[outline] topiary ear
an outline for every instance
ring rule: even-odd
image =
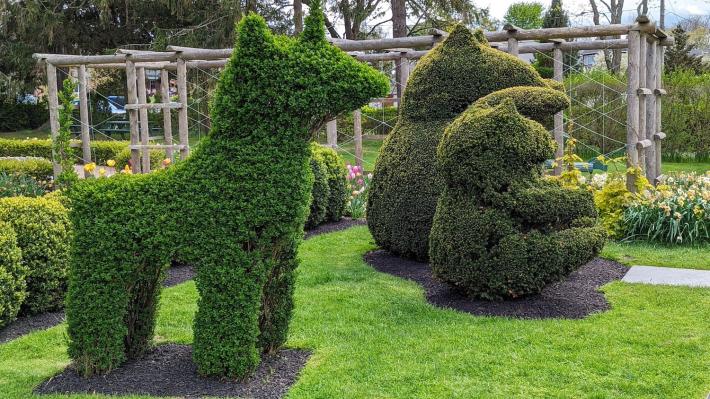
[[[322,8],[321,0],[311,0],[309,15],[305,19],[304,29],[301,35],[301,40],[316,42],[325,40],[325,27],[324,16]]]
[[[452,30],[442,44],[443,47],[457,48],[464,47],[469,47],[474,49],[478,49],[479,42],[472,32],[464,25],[459,23],[454,26]]]
[[[237,26],[237,30],[236,47],[243,51],[258,52],[273,43],[273,36],[268,27],[264,19],[260,16],[254,13],[250,13],[239,22]]]

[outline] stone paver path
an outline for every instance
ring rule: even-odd
[[[622,279],[622,281],[630,283],[641,283],[659,285],[677,285],[697,287],[710,287],[710,270],[699,270],[649,266],[632,266]]]

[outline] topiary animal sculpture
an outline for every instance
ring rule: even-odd
[[[457,118],[447,129],[437,149],[437,169],[445,185],[438,202],[430,237],[430,262],[435,275],[469,295],[487,299],[513,298],[539,292],[546,284],[560,279],[596,256],[603,246],[606,237],[602,227],[595,227],[596,212],[591,194],[585,190],[563,188],[557,182],[542,180],[542,162],[553,155],[554,144],[544,126],[519,114],[512,99],[505,99],[495,106],[475,104]]]
[[[568,100],[558,92],[550,90],[549,86],[530,65],[515,57],[491,48],[480,31],[475,35],[462,25],[457,25],[446,39],[420,60],[411,75],[403,96],[397,125],[385,141],[376,164],[367,202],[367,220],[370,231],[379,246],[399,255],[424,260],[428,258],[428,240],[438,198],[443,186],[434,169],[437,146],[446,127],[471,104],[489,94],[509,87],[524,86],[544,91],[548,95],[538,100],[539,111],[544,114],[562,109]],[[519,99],[532,100],[522,94]]]
[[[314,2],[303,33],[297,38],[273,37],[262,18],[252,14],[240,21],[234,51],[220,78],[211,108],[212,130],[186,161],[148,175],[126,175],[78,183],[71,191],[72,208],[71,217],[76,229],[67,305],[69,353],[80,373],[87,375],[111,370],[127,359],[138,357],[150,348],[163,270],[174,256],[196,266],[197,274],[195,281],[199,296],[194,325],[193,357],[201,374],[240,378],[251,372],[259,363],[261,353],[275,350],[285,341],[291,312],[296,254],[307,214],[311,185],[309,139],[326,120],[365,104],[371,97],[384,95],[388,88],[388,78],[329,44],[325,38],[322,9]]]

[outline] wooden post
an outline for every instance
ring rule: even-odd
[[[503,29],[507,32],[508,53],[517,57],[519,56],[518,39],[513,36],[519,29],[511,24],[506,24]]]
[[[137,82],[135,63],[131,60],[126,60],[127,92],[127,104],[138,104],[138,97],[136,85],[136,80]],[[139,113],[138,109],[128,109],[130,133],[130,144],[133,146],[138,145],[140,140],[139,133]],[[133,173],[140,173],[141,169],[140,160],[140,149],[131,147],[131,164]]]
[[[353,111],[354,131],[355,155],[355,159],[356,165],[362,167],[363,165],[363,158],[362,135],[362,128],[361,109],[356,109],[358,110]]]
[[[90,133],[89,118],[89,105],[87,92],[88,88],[88,77],[86,65],[80,65],[78,74],[79,88],[79,101],[81,130],[82,152],[83,164],[91,163]]]
[[[657,40],[648,34],[650,40],[647,44],[645,65],[646,73],[647,88],[651,91],[651,94],[645,96],[645,117],[646,121],[645,132],[641,132],[647,140],[651,140],[653,144],[646,149],[645,158],[645,174],[648,181],[655,185],[656,173],[656,143],[654,136],[656,132],[656,102],[655,89],[657,88],[656,63],[656,54],[658,50]]]
[[[173,141],[172,136],[172,129],[171,110],[168,108],[163,108],[162,111],[163,117],[164,139],[166,145],[172,145]],[[161,102],[166,103],[171,102],[170,95],[169,72],[165,69],[161,69]],[[166,147],[166,157],[173,160],[173,149],[170,147]]]
[[[553,171],[553,174],[559,176],[562,172],[562,165],[560,159],[564,154],[564,133],[563,110],[554,115],[554,126],[553,130],[554,134],[554,139],[557,145],[555,153],[556,165]],[[553,76],[554,80],[561,82],[563,81],[563,54],[558,44],[553,51],[554,64],[553,67]]]
[[[46,65],[47,77],[48,103],[50,120],[50,125],[52,142],[54,143],[59,133],[59,112],[57,81],[57,74],[56,67],[48,61]],[[57,155],[52,144],[52,154],[53,174],[55,181],[62,172],[61,166],[58,162]]]
[[[659,44],[657,47],[656,62],[656,88],[654,89],[655,105],[655,131],[659,136],[654,135],[655,149],[655,155],[656,159],[655,166],[656,168],[655,173],[656,179],[662,175],[662,140],[666,134],[660,135],[662,131],[662,94],[664,93],[663,86],[663,80],[664,58],[665,48]]]
[[[139,122],[140,130],[140,140],[143,147],[141,150],[141,161],[142,173],[149,173],[151,169],[150,160],[150,150],[146,147],[149,143],[149,137],[150,131],[149,127],[148,110],[145,108],[140,108],[139,110],[140,124]],[[137,83],[138,97],[140,104],[147,104],[145,69],[144,67],[137,67]]]
[[[639,89],[637,93],[639,97],[639,121],[637,137],[637,142],[646,139],[646,98],[648,93],[647,88],[648,88],[646,79],[647,71],[646,67],[641,62],[645,63],[647,60],[647,37],[645,33],[640,32],[639,47],[639,69],[638,73],[639,85]],[[649,147],[644,147],[638,152],[639,163],[639,167],[644,168],[646,164],[645,157],[646,151]]]
[[[630,30],[628,34],[629,47],[628,47],[627,88],[627,140],[626,147],[628,172],[626,178],[626,185],[628,190],[632,192],[636,192],[636,177],[634,169],[639,167],[638,156],[636,145],[638,137],[639,125],[639,94],[638,96],[639,82],[640,30]]]
[[[410,72],[410,66],[408,58],[406,58],[406,52],[401,52],[402,56],[399,58],[400,76],[400,90],[399,92],[403,94],[405,90],[409,76]],[[400,97],[401,99],[401,94]]]
[[[329,147],[333,148],[337,148],[337,119],[332,120],[327,122],[326,127],[327,139],[327,143]]]
[[[189,154],[188,116],[188,104],[187,81],[187,68],[186,61],[181,58],[177,58],[177,65],[178,93],[179,101],[182,105],[178,113],[179,118],[178,119],[179,141],[182,146],[180,151],[181,159],[185,159]]]

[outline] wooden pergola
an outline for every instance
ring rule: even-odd
[[[46,64],[51,133],[55,138],[59,129],[57,85],[57,67],[78,68],[79,98],[83,162],[91,162],[87,90],[87,68],[125,69],[127,80],[127,103],[125,107],[129,117],[131,158],[134,172],[145,173],[150,171],[150,149],[165,149],[169,158],[178,150],[182,159],[189,155],[187,72],[189,68],[222,68],[231,55],[232,49],[208,49],[171,46],[164,52],[129,50],[118,50],[114,55],[85,55],[34,54],[35,58]],[[563,51],[628,49],[626,145],[627,164],[631,168],[643,168],[649,181],[655,182],[661,174],[661,144],[666,135],[661,130],[661,98],[666,92],[662,89],[663,49],[674,41],[645,16],[641,16],[632,24],[615,24],[609,25],[525,30],[507,24],[502,31],[483,32],[493,48],[515,55],[529,53],[552,52],[554,61],[554,80],[563,80]],[[410,60],[421,58],[437,43],[445,38],[446,32],[434,31],[430,35],[410,37],[363,40],[331,39],[331,43],[364,62],[396,61],[400,66],[400,86],[404,87],[409,76]],[[147,103],[145,84],[145,69],[161,71],[161,98],[170,99],[168,71],[177,71],[178,102]],[[149,144],[148,110],[162,110],[165,144]],[[355,152],[358,163],[362,164],[362,132],[360,110],[354,110]],[[558,145],[556,159],[562,156],[564,146],[563,131],[563,112],[555,114],[553,136]],[[337,129],[334,121],[327,123],[328,145],[337,146]],[[178,144],[173,143],[171,113],[175,109],[178,113]],[[635,191],[636,173],[628,172],[626,186]],[[583,41],[567,41],[574,38],[622,37],[626,38]],[[59,165],[55,162],[55,173],[59,174]],[[561,172],[561,165],[554,170],[557,175]]]

